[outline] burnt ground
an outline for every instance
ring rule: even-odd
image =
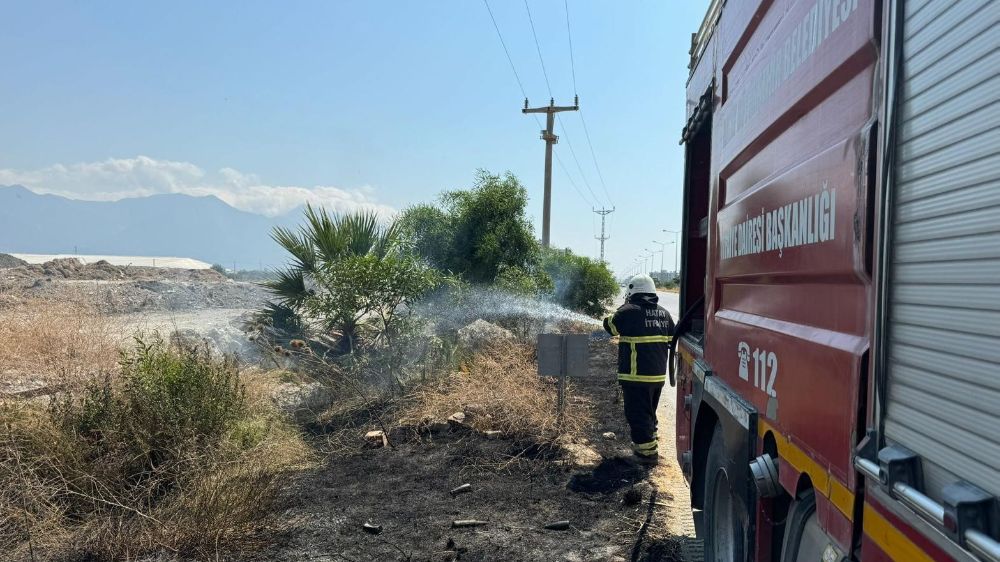
[[[651,483],[651,473],[628,460],[628,436],[613,376],[613,345],[603,341],[592,346],[591,378],[577,381],[573,398],[591,401],[597,419],[587,439],[603,460],[588,469],[567,467],[550,453],[507,439],[489,440],[465,429],[397,444],[395,448],[364,449],[329,457],[324,466],[297,483],[286,519],[295,523],[280,543],[249,558],[253,560],[388,561],[620,561],[681,561],[682,538],[669,535],[675,517],[664,510],[672,507],[673,490],[658,491]],[[480,528],[452,528],[452,521],[468,519],[485,521]],[[568,519],[571,528],[561,531],[543,529],[546,523]],[[452,497],[449,491],[468,482],[473,491]],[[666,473],[655,479],[659,486],[678,486]],[[382,526],[379,534],[369,534],[362,527],[366,523]],[[601,437],[606,432],[615,432],[614,440]],[[677,512],[687,513],[686,504]]]

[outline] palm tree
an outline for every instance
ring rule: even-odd
[[[312,293],[312,276],[326,265],[348,257],[371,256],[381,259],[394,252],[400,247],[401,231],[397,221],[385,224],[376,213],[369,211],[360,211],[344,214],[330,214],[323,208],[316,209],[307,204],[304,214],[307,221],[296,230],[276,226],[271,237],[291,255],[290,264],[284,269],[277,271],[274,279],[263,283],[275,296],[276,303],[268,303],[268,310],[282,312],[286,317],[289,312],[299,313],[304,302]],[[348,325],[340,327],[346,340],[354,340],[356,326]]]

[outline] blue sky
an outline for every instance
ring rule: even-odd
[[[0,141],[0,183],[23,183],[33,188],[82,198],[105,199],[167,191],[216,194],[246,210],[276,213],[306,198],[345,208],[356,206],[395,209],[434,198],[439,191],[469,186],[476,168],[515,172],[529,189],[531,214],[540,233],[543,145],[533,118],[520,114],[522,97],[482,0],[401,2],[6,2],[0,10],[0,111],[5,116]],[[578,93],[610,199],[604,194],[578,115],[562,114],[561,142],[556,148],[582,196],[555,165],[552,244],[596,257],[598,218],[590,211],[593,204],[614,204],[607,254],[613,267],[623,271],[663,228],[678,230],[682,159],[678,138],[682,126],[689,37],[701,21],[708,0],[612,2],[569,1]],[[556,103],[570,104],[574,95],[563,1],[529,0]],[[491,0],[490,4],[533,106],[549,99],[523,1]],[[594,195],[589,192],[569,148],[568,137]],[[667,269],[674,254],[667,246]]]

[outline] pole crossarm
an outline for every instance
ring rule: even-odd
[[[528,114],[531,113],[556,113],[568,111],[578,111],[580,106],[542,106],[544,107],[532,108],[526,108],[522,109],[522,113]]]

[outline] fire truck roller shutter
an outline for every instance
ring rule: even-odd
[[[888,442],[900,444],[920,456],[924,474],[924,493],[940,503],[944,486],[961,479],[1000,497],[1000,340],[1000,32],[1000,2],[985,0],[928,2],[904,1],[901,38],[902,55],[897,94],[894,178],[891,187],[890,260],[888,264],[888,312],[886,370],[885,435]]]

